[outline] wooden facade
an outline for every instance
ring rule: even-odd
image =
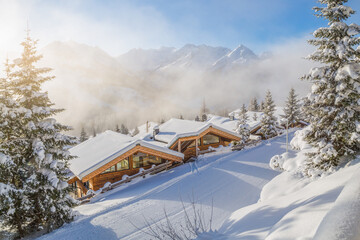
[[[217,148],[221,145],[224,146],[228,146],[231,141],[239,141],[240,138],[231,134],[224,132],[212,127],[210,127],[204,131],[196,136],[192,136],[180,138],[170,147],[173,150],[180,152],[184,154],[184,162],[191,158],[199,155],[199,151],[203,151],[209,149],[209,147]],[[207,136],[209,135],[218,137],[218,141],[213,143],[208,143],[205,141]],[[195,149],[195,145],[199,146]]]
[[[122,180],[123,176],[126,175],[130,176],[135,174],[139,172],[140,168],[144,169],[148,169],[152,167],[152,165],[157,165],[163,163],[167,161],[174,162],[182,162],[182,158],[177,156],[172,155],[167,153],[161,152],[148,148],[139,145],[116,158],[82,178],[81,182],[77,177],[75,177],[69,180],[68,183],[73,185],[74,189],[73,195],[77,198],[81,197],[86,194],[89,188],[96,191],[103,187],[105,183],[109,182],[112,183]],[[136,157],[139,153],[144,154],[149,157],[156,157],[158,162],[153,164],[148,164],[145,166],[140,166],[136,167],[137,163],[135,160],[134,156]],[[105,171],[123,161],[128,161],[128,169],[117,171],[113,171],[105,172]]]
[[[81,197],[87,193],[88,189],[91,189],[95,191],[99,190],[107,182],[113,183],[122,180],[123,176],[126,175],[130,176],[139,173],[140,168],[147,169],[151,168],[151,166],[161,164],[167,161],[173,162],[182,162],[183,158],[181,157],[142,146],[139,144],[128,151],[113,159],[107,163],[91,172],[80,179],[76,177],[69,180],[68,183],[73,185],[74,189],[73,197],[77,198]],[[190,136],[177,139],[172,145],[170,149],[184,154],[184,162],[185,161],[195,156],[211,147],[215,148],[221,145],[228,146],[231,141],[238,141],[241,139],[235,135],[219,130],[210,126],[210,127],[195,136]],[[145,154],[147,165],[139,165],[139,154]],[[149,160],[154,159],[154,164]]]

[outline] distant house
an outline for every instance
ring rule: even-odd
[[[70,154],[77,157],[71,161],[70,169],[73,174],[68,182],[76,188],[75,197],[79,197],[86,193],[88,189],[97,190],[103,186],[107,182],[115,182],[121,180],[124,175],[132,175],[138,173],[141,168],[146,169],[151,168],[152,165],[157,165],[167,161],[174,162],[182,162],[184,154],[169,149],[163,144],[155,144],[115,132],[111,131],[106,131],[70,149]]]
[[[71,173],[71,177],[68,183],[73,185],[77,189],[73,196],[80,197],[85,194],[90,189],[95,191],[101,188],[107,182],[116,182],[122,180],[124,175],[133,175],[139,172],[140,168],[147,169],[154,165],[162,164],[168,161],[172,163],[182,162],[205,152],[211,147],[227,146],[232,141],[239,141],[240,137],[233,131],[211,122],[201,122],[177,119],[172,119],[158,126],[151,126],[152,132],[146,131],[144,127],[141,127],[139,134],[134,137],[111,131],[106,131],[70,149],[70,154],[77,157],[71,161],[70,169]]]
[[[192,157],[196,156],[212,147],[227,146],[232,141],[239,141],[240,137],[233,131],[232,131],[210,122],[200,122],[188,120],[175,119],[171,119],[158,127],[158,130],[154,134],[153,139],[156,141],[165,143],[169,149],[183,153],[185,161]]]

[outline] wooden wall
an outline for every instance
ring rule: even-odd
[[[200,151],[207,150],[210,146],[214,148],[216,148],[220,146],[220,145],[224,146],[228,146],[231,140],[229,139],[224,138],[219,136],[220,137],[220,141],[219,143],[203,145],[203,137],[199,138],[201,139],[200,143],[201,143],[198,147],[198,148]],[[184,162],[192,157],[196,156],[196,151],[195,147],[189,147],[184,150],[186,151],[183,151],[184,157]],[[215,135],[217,134],[212,134]]]

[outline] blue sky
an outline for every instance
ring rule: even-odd
[[[313,14],[312,7],[319,4],[313,0],[180,0],[176,1],[162,0],[123,0],[119,1],[101,0],[65,0],[61,1],[43,0],[16,0],[12,1],[0,0],[0,31],[8,34],[2,35],[0,42],[2,52],[8,50],[16,50],[15,43],[19,43],[23,38],[26,21],[29,21],[33,35],[40,40],[41,45],[45,45],[52,41],[59,40],[63,41],[71,40],[91,45],[98,46],[114,56],[127,51],[132,48],[157,48],[163,46],[169,46],[180,47],[187,43],[204,44],[233,48],[240,44],[244,44],[259,53],[270,50],[272,46],[281,44],[292,39],[298,39],[310,37],[310,33],[320,26],[325,26],[326,22],[316,18]],[[360,13],[360,0],[350,0],[347,4]],[[355,14],[350,20],[360,25],[360,14]]]

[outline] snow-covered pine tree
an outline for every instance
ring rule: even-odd
[[[259,111],[263,111],[264,107],[264,101],[261,101],[259,109]]]
[[[257,114],[255,112],[253,115],[253,121],[257,121],[258,119]]]
[[[23,117],[25,112],[20,108],[18,103],[14,101],[11,70],[12,72],[12,67],[7,58],[5,65],[5,77],[0,79],[0,224],[18,232],[18,237],[21,237],[25,235],[27,231],[27,224],[30,220],[29,201],[28,197],[25,193],[26,185],[26,176],[29,175],[27,166],[24,164],[18,156],[19,152],[15,151],[20,143],[21,145],[23,135],[21,129],[23,123],[21,120]]]
[[[135,127],[134,131],[132,135],[133,136],[137,135],[138,133],[139,135],[139,131],[138,127]]]
[[[85,127],[82,127],[80,135],[80,142],[83,142],[87,140],[88,138],[88,137],[84,128]]]
[[[200,121],[200,120],[199,116],[196,116],[195,119],[195,121]]]
[[[239,120],[237,124],[237,128],[236,131],[240,136],[241,137],[240,144],[244,144],[249,139],[250,133],[250,128],[248,124],[247,123],[248,120],[247,111],[245,104],[243,104],[239,115]]]
[[[127,127],[123,124],[121,124],[120,130],[120,134],[121,133],[125,135],[128,135],[129,131]]]
[[[348,25],[345,21],[355,12],[349,7],[344,5],[348,0],[319,0],[323,7],[315,7],[316,16],[328,20],[328,27],[324,27],[320,28],[313,33],[315,39],[309,40],[310,44],[316,46],[317,50],[307,58],[314,61],[320,62],[323,66],[312,69],[309,74],[302,78],[308,80],[313,84],[309,98],[309,105],[306,110],[310,123],[310,130],[305,139],[314,147],[315,151],[309,155],[305,174],[310,175],[317,175],[334,167],[343,162],[350,161],[355,155],[359,154],[360,148],[360,49],[360,37],[355,35],[360,35],[360,26],[356,24]]]
[[[257,100],[257,98],[255,97],[252,99],[251,99],[248,109],[250,111],[255,111],[255,112],[259,111],[259,106]]]
[[[268,90],[266,94],[264,105],[263,115],[261,119],[261,127],[259,131],[264,137],[266,139],[273,137],[277,135],[277,127],[276,118],[274,115],[275,109],[275,105],[270,91]]]
[[[284,111],[284,115],[281,115],[281,117],[287,119],[289,126],[290,127],[294,127],[294,123],[295,125],[300,119],[300,114],[301,116],[300,110],[300,106],[299,101],[295,92],[295,88],[291,88],[287,99],[285,103],[285,106],[283,110]]]
[[[12,74],[13,82],[14,96],[25,114],[21,119],[22,123],[20,130],[23,134],[21,142],[17,143],[16,147],[12,149],[11,157],[13,161],[24,165],[27,170],[26,181],[24,192],[31,204],[27,206],[30,212],[29,219],[30,217],[29,226],[31,231],[44,228],[49,231],[62,225],[63,223],[71,221],[73,217],[71,208],[75,202],[68,194],[72,189],[68,186],[67,181],[68,168],[69,160],[72,159],[68,151],[69,147],[77,143],[76,138],[61,133],[72,129],[70,127],[60,124],[52,117],[63,110],[52,108],[53,104],[48,97],[47,93],[41,91],[41,84],[54,78],[53,76],[43,76],[51,70],[48,68],[39,68],[34,65],[43,57],[37,54],[36,46],[38,42],[30,37],[28,33],[23,43],[23,52],[21,58],[14,60],[15,66]]]
[[[118,124],[117,123],[115,130],[116,132],[121,133],[121,131]]]
[[[207,115],[205,114],[204,113],[201,117],[201,121],[203,122],[207,121]]]

